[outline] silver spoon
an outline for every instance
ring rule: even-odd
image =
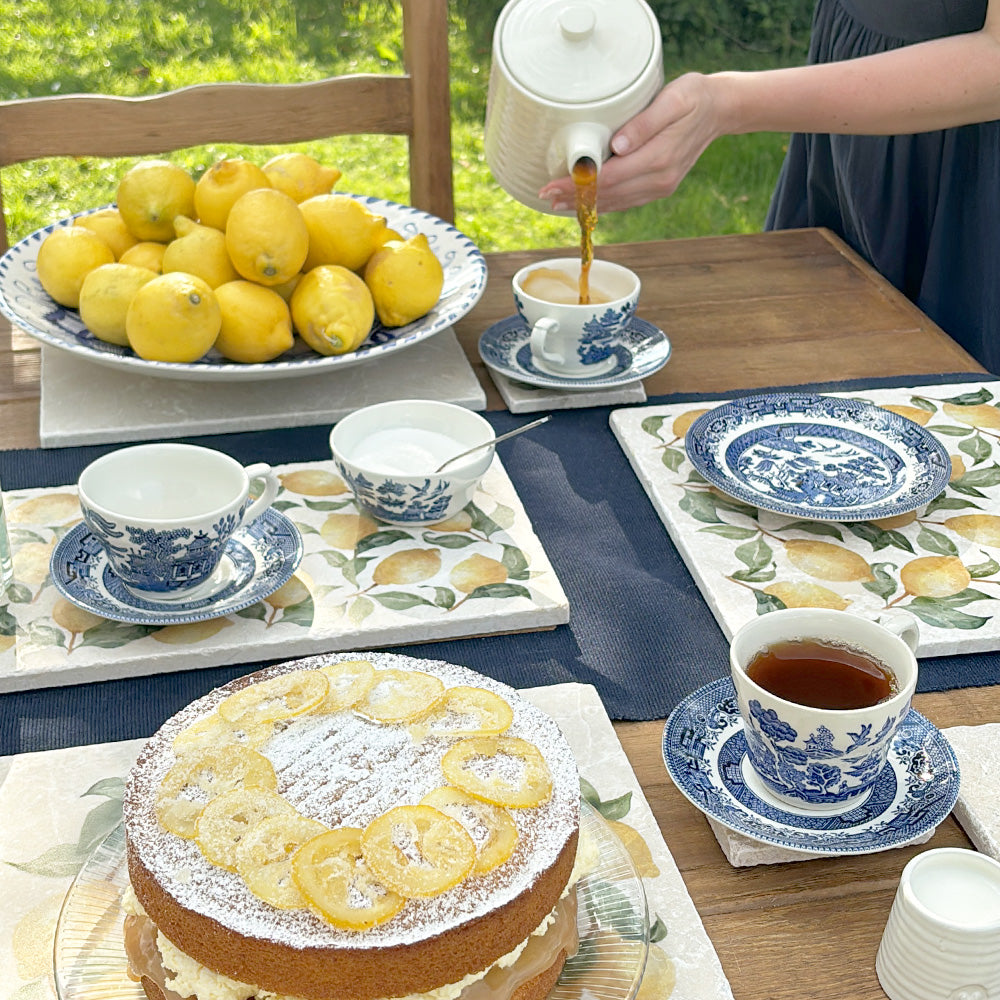
[[[551,415],[546,415],[487,441],[472,447],[450,458],[435,469],[435,473],[439,473],[456,461],[484,448],[490,447],[501,441],[511,438],[541,425],[549,420]]]

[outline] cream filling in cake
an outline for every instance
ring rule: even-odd
[[[580,878],[596,869],[600,853],[595,842],[581,830],[573,872],[559,903],[523,943],[483,971],[425,993],[390,1000],[495,1000],[511,995],[518,986],[548,968],[563,949],[569,957],[575,954],[578,942],[576,927],[576,886]],[[137,978],[147,975],[164,991],[165,999],[196,997],[201,1000],[302,1000],[270,992],[210,970],[173,945],[145,914],[129,886],[123,895],[122,906],[127,915],[125,939],[131,971]],[[488,979],[492,980],[475,991],[468,989]]]

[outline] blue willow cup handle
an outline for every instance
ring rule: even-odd
[[[542,317],[534,323],[531,333],[530,345],[532,354],[552,363],[560,365],[565,364],[567,359],[561,354],[546,349],[546,343],[549,336],[559,331],[559,321],[549,317]]]
[[[902,608],[894,608],[880,611],[873,620],[890,632],[896,635],[915,653],[920,640],[919,621],[916,616]]]
[[[246,474],[250,481],[257,480],[263,480],[264,488],[260,496],[253,500],[246,509],[243,516],[243,524],[247,525],[251,523],[264,513],[272,504],[278,492],[280,485],[276,474],[267,463],[259,463],[245,467]]]

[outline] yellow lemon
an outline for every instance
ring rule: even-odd
[[[139,288],[156,277],[156,273],[148,269],[118,262],[102,265],[89,273],[84,281],[80,291],[79,310],[81,318],[92,333],[100,339],[121,346],[129,346],[125,325],[125,319],[128,307]]]
[[[424,234],[420,233],[405,241],[390,241],[374,252],[366,265],[364,279],[372,293],[376,312],[382,324],[388,327],[403,326],[426,314],[438,302],[444,282],[443,268],[431,249]]]
[[[182,271],[202,277],[213,289],[227,282],[236,280],[239,276],[232,264],[227,250],[225,234],[221,230],[197,223],[185,216],[178,216],[173,223],[177,237],[167,245],[162,260],[162,272]]]
[[[281,285],[294,277],[302,268],[306,258],[309,240],[306,224],[298,205],[288,195],[271,188],[250,190],[235,202],[230,212],[226,227],[226,244],[232,263],[242,277],[269,286]]]
[[[44,289],[58,304],[75,309],[79,303],[80,290],[87,275],[98,266],[114,262],[114,255],[108,244],[89,229],[74,226],[56,228],[42,242],[38,251],[36,265],[37,275]]]
[[[289,280],[276,285],[268,286],[282,297],[286,302],[290,302],[291,297],[304,273],[300,271],[294,275]]]
[[[173,221],[179,215],[194,216],[195,181],[184,169],[167,161],[154,159],[141,161],[128,170],[122,177],[117,190],[117,206],[130,233],[139,240],[166,242],[174,237]]]
[[[162,263],[167,244],[162,242],[142,241],[124,252],[119,259],[119,263],[128,264],[146,268],[157,273],[162,273]]]
[[[335,168],[325,166],[307,154],[299,152],[288,152],[277,155],[264,164],[262,169],[273,187],[286,193],[298,203],[316,195],[329,193],[341,176],[341,172]]]
[[[130,345],[137,355],[147,360],[184,363],[198,360],[212,347],[221,327],[221,311],[214,292],[203,279],[181,272],[172,272],[155,277],[137,291],[126,313],[126,329]]]
[[[291,297],[291,311],[295,329],[312,349],[323,355],[340,355],[357,349],[367,338],[374,319],[374,306],[370,292],[362,279],[346,268],[334,265],[318,266],[307,272],[299,282]]]
[[[194,198],[195,211],[200,222],[220,230],[225,230],[227,219],[232,206],[240,196],[248,191],[271,186],[268,177],[259,166],[241,158],[225,158],[214,163],[199,179],[195,187]]]
[[[222,285],[215,289],[222,316],[221,328],[214,347],[225,357],[233,361],[250,363],[270,361],[290,348],[294,341],[290,312],[285,300],[276,292],[259,284],[243,280],[236,280]]]
[[[77,219],[74,224],[92,231],[108,244],[117,260],[125,252],[139,241],[129,232],[124,220],[117,208],[105,208]]]
[[[300,205],[308,230],[309,250],[304,267],[306,271],[323,264],[339,265],[355,271],[362,269],[374,251],[382,245],[386,224],[385,219],[372,212],[360,201],[346,195],[327,194],[311,197]]]

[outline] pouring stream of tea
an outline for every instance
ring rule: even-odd
[[[581,233],[581,266],[579,280],[579,304],[590,304],[589,276],[593,259],[593,235],[597,219],[596,201],[597,195],[597,164],[588,157],[582,157],[573,165],[572,174],[575,186],[576,211]]]
[[[541,425],[549,420],[551,415],[546,415],[503,434],[468,449],[451,457],[434,470],[435,474],[443,471],[448,465],[477,451],[518,435]]]

